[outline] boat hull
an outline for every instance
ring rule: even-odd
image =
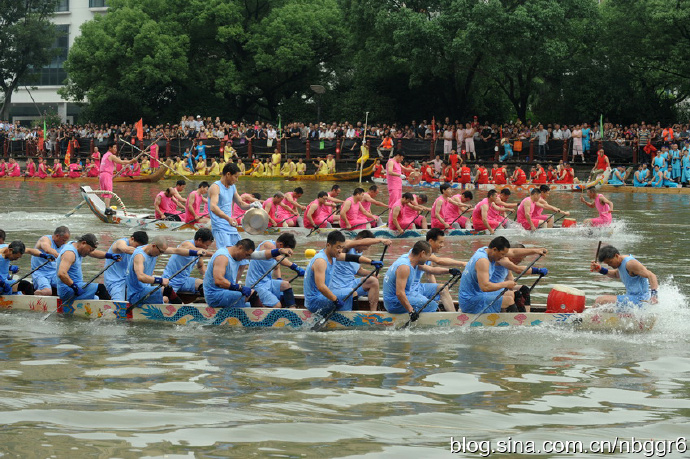
[[[66,316],[91,319],[182,325],[192,324],[238,328],[260,328],[309,329],[319,317],[305,309],[237,308],[212,308],[205,304],[145,304],[127,314],[128,303],[103,300],[76,301],[69,305],[61,305],[57,297],[45,297],[16,295],[0,297],[0,310],[37,312],[45,314],[53,312]],[[479,316],[457,312],[421,313],[419,320],[412,325],[416,328],[468,328],[566,326],[595,331],[644,332],[651,330],[656,322],[653,315],[599,312],[595,310],[588,310],[580,314],[520,313],[492,313]],[[348,329],[402,329],[409,320],[409,314],[392,314],[385,312],[351,311],[335,313],[324,327],[329,330]]]
[[[302,175],[292,176],[287,179],[297,181],[348,181],[359,180],[360,176],[360,171],[349,171],[347,172],[340,172],[332,174],[318,175]],[[374,164],[364,168],[362,172],[362,178],[367,178],[373,174]]]
[[[600,192],[617,193],[629,193],[652,194],[690,194],[690,188],[677,187],[673,188],[664,188],[644,187],[624,186],[602,185],[599,189]]]
[[[81,177],[75,178],[63,177],[59,178],[49,177],[43,179],[36,177],[5,177],[0,179],[0,182],[35,182],[58,183],[87,183],[99,185],[99,177]],[[150,183],[157,182],[164,178],[166,172],[164,168],[159,168],[152,174],[129,177],[130,176],[119,176],[114,178],[112,182],[119,183]]]

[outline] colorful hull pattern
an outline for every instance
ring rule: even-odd
[[[151,323],[165,323],[178,325],[195,324],[206,326],[226,326],[236,328],[266,328],[309,329],[320,317],[304,309],[238,308],[212,308],[205,304],[185,304],[181,305],[163,304],[146,304],[127,315],[128,303],[99,300],[76,301],[72,304],[62,305],[56,297],[16,296],[0,296],[0,310],[11,311],[29,311],[47,314],[55,311],[60,315],[91,319]],[[552,313],[492,313],[479,316],[457,312],[422,313],[420,319],[411,326],[417,328],[473,327],[477,328],[500,327],[566,326],[591,331],[643,332],[651,330],[655,322],[655,316],[647,314],[617,313],[588,310],[581,314]],[[325,328],[329,330],[360,328],[373,329],[396,329],[404,327],[410,318],[407,314],[392,314],[384,312],[350,311],[334,314]]]

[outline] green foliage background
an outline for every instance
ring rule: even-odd
[[[316,103],[309,85],[320,84],[328,88],[322,99],[322,120],[357,120],[367,111],[376,121],[396,121],[447,116],[454,120],[478,115],[481,119],[502,120],[532,116],[541,120],[568,122],[597,119],[600,113],[617,123],[645,120],[675,121],[690,90],[690,61],[684,57],[690,44],[690,2],[671,0],[605,0],[601,5],[595,0],[438,0],[426,1],[366,0],[111,0],[108,14],[84,25],[65,65],[71,78],[62,95],[71,100],[88,101],[83,118],[96,122],[145,120],[175,122],[184,114],[200,114],[229,120],[282,119],[316,120]]]

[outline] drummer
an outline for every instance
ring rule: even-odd
[[[658,281],[656,275],[648,269],[632,255],[623,256],[615,247],[609,245],[601,248],[598,256],[598,260],[591,263],[590,271],[599,273],[610,278],[621,280],[627,290],[625,295],[605,295],[595,298],[594,308],[605,304],[616,304],[622,306],[631,306],[641,307],[647,302],[653,304],[658,303]],[[601,263],[609,265],[612,269],[602,268]]]

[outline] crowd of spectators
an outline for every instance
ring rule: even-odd
[[[567,140],[574,144],[573,137],[582,138],[584,153],[581,159],[594,160],[597,148],[587,148],[597,141],[614,142],[619,146],[644,148],[647,144],[676,142],[682,143],[690,138],[690,124],[669,125],[640,123],[625,126],[606,122],[602,130],[597,122],[572,125],[515,121],[502,124],[486,122],[480,123],[477,117],[465,123],[451,119],[412,121],[406,124],[396,123],[391,124],[374,122],[365,127],[363,122],[319,123],[289,122],[280,129],[275,124],[267,122],[221,121],[220,118],[185,116],[176,124],[143,125],[144,138],[211,143],[232,142],[233,146],[241,146],[253,141],[266,147],[268,153],[280,140],[321,142],[322,150],[324,142],[343,141],[343,150],[349,149],[354,156],[362,139],[370,140],[373,147],[381,147],[382,143],[392,141],[394,148],[398,140],[404,140],[409,147],[411,141],[435,141],[446,155],[452,150],[467,151],[468,159],[472,159],[474,142],[481,143],[485,148],[481,153],[489,152],[493,157],[493,145],[500,146],[502,156],[509,147],[519,160],[522,151],[526,151],[526,144],[533,142],[536,156],[543,160],[551,142]],[[0,125],[0,141],[21,142],[20,150],[50,156],[64,154],[71,140],[77,150],[86,148],[93,141],[100,148],[110,140],[119,138],[133,140],[136,136],[135,124],[104,124],[64,125],[49,128],[44,136],[43,127],[27,127],[2,121]]]

